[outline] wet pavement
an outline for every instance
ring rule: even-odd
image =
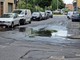
[[[75,48],[80,48],[79,45],[80,45],[80,40],[79,39],[71,39],[67,37],[68,36],[70,31],[68,31],[69,29],[67,27],[69,26],[67,25],[68,21],[66,17],[65,18],[63,17],[62,18],[64,18],[64,19],[63,19],[60,21],[60,20],[53,21],[53,23],[51,22],[53,19],[49,22],[46,23],[46,24],[36,25],[34,26],[32,25],[32,26],[25,26],[25,25],[24,26],[18,26],[14,28],[8,28],[8,29],[7,28],[5,29],[5,28],[0,32],[0,36],[1,38],[10,39],[14,41],[17,41],[17,40],[22,40],[22,41],[25,40],[25,41],[34,41],[34,42],[47,43],[47,44],[51,44],[51,45],[59,45],[59,46],[65,46],[65,47],[68,46],[68,47],[75,47]],[[58,19],[56,17],[53,18]],[[62,17],[59,17],[59,19]],[[66,18],[66,20],[64,20]],[[56,32],[54,32],[55,30]],[[70,28],[71,29],[72,27]],[[38,22],[40,24],[40,23]],[[55,22],[57,22],[55,23]],[[44,21],[43,21],[44,22]],[[70,21],[69,21],[70,22]],[[42,22],[41,22],[42,23]],[[51,23],[51,24],[50,24]],[[66,24],[65,23],[66,23]]]
[[[1,30],[0,33],[0,49],[1,47],[0,52],[0,60],[80,60],[80,39],[71,39],[66,36],[71,35],[72,35],[76,33],[76,35],[78,35],[77,32],[79,31],[77,31],[74,33],[72,29],[73,27],[74,26],[70,24],[74,22],[69,22],[71,21],[67,19],[66,16],[56,16],[53,18],[48,20],[40,21],[36,23],[37,22],[32,22],[32,24],[20,26],[18,26],[14,28],[8,28],[8,29],[6,28],[0,29]]]

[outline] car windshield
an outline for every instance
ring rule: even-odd
[[[23,11],[19,10],[14,10],[13,13],[15,13],[19,14]]]
[[[4,14],[0,17],[3,18],[12,18],[14,16],[11,14]]]
[[[43,15],[46,13],[42,12],[40,13]]]

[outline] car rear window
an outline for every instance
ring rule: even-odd
[[[13,13],[15,13],[19,14],[23,11],[19,10],[14,10]]]

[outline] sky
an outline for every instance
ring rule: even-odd
[[[64,2],[64,3],[68,4],[72,4],[73,0],[63,0]]]

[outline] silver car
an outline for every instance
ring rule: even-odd
[[[72,21],[75,22],[80,22],[80,14],[78,12],[74,12],[72,17]]]
[[[0,25],[11,26],[12,27],[17,24],[19,24],[19,22],[18,15],[15,13],[7,13],[3,14],[0,18]]]

